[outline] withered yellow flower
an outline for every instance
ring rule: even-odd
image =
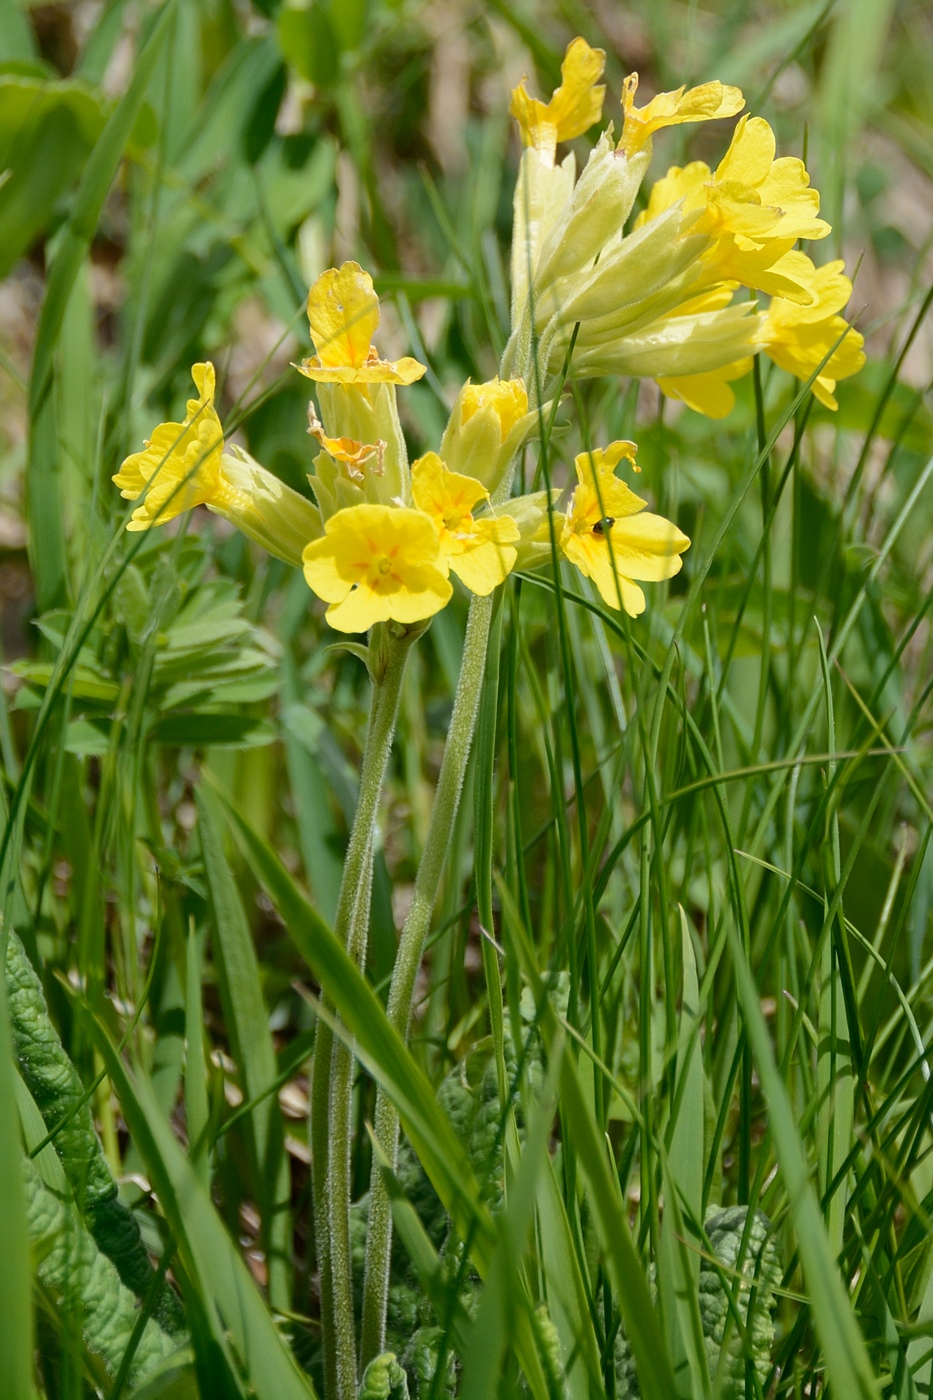
[[[512,92],[509,112],[517,120],[523,144],[539,151],[552,165],[557,143],[575,138],[585,132],[601,118],[605,89],[599,82],[605,68],[605,51],[591,48],[583,38],[577,37],[568,46],[561,68],[562,81],[547,104],[530,96],[523,80]]]
[[[520,539],[519,527],[511,516],[488,514],[475,519],[473,512],[477,506],[489,502],[489,493],[480,481],[449,470],[437,453],[429,452],[412,465],[412,493],[415,506],[431,520],[439,538],[441,560],[475,593],[485,597],[506,578],[517,558],[514,543]]]
[[[383,472],[382,458],[386,447],[384,440],[374,444],[365,444],[348,437],[335,438],[327,436],[321,423],[318,419],[313,401],[308,405],[308,433],[317,439],[320,445],[334,460],[342,463],[352,479],[361,482],[366,478],[362,468],[368,463],[372,463],[371,469],[381,476]]]
[[[324,537],[309,544],[303,554],[303,573],[310,588],[328,604],[326,619],[337,630],[350,633],[365,632],[377,622],[392,621],[408,625],[427,619],[444,607],[453,593],[440,552],[440,541],[432,523],[422,512],[409,508],[365,503],[339,510],[326,521]]]
[[[320,383],[363,384],[383,383],[409,384],[421,378],[427,368],[409,356],[394,362],[381,359],[371,342],[380,321],[379,301],[371,276],[355,262],[349,261],[340,267],[328,269],[317,280],[308,295],[308,317],[316,355],[303,361],[297,368],[308,377]]]
[[[691,542],[672,522],[644,510],[646,503],[615,475],[615,467],[624,457],[634,463],[636,449],[634,443],[618,441],[605,448],[578,455],[575,460],[578,482],[562,525],[560,544],[563,553],[584,575],[592,579],[606,604],[617,609],[621,605],[632,618],[642,613],[646,606],[644,594],[636,581],[660,581],[674,576],[682,567],[681,555]]]
[[[141,531],[166,522],[199,504],[211,504],[222,498],[225,488],[222,472],[223,431],[214,406],[215,372],[211,362],[194,364],[191,372],[199,397],[188,401],[184,423],[166,422],[155,428],[143,451],[127,456],[113,479],[125,499],[134,500],[146,493],[127,525],[129,531]]]
[[[746,103],[740,89],[714,80],[689,89],[682,86],[675,91],[657,94],[643,109],[635,108],[634,100],[638,85],[638,73],[632,73],[624,80],[622,97],[623,113],[623,132],[618,147],[626,156],[631,157],[644,147],[655,131],[670,126],[735,116]]]

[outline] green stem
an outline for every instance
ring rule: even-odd
[[[453,829],[471,747],[483,685],[488,639],[493,610],[493,598],[476,596],[471,600],[458,685],[427,835],[412,902],[400,939],[388,1000],[388,1018],[403,1037],[407,1038],[415,984]],[[374,1161],[372,1171],[362,1317],[362,1363],[364,1367],[384,1349],[391,1248],[391,1208],[378,1163]],[[393,1168],[397,1160],[399,1121],[394,1107],[381,1088],[377,1092],[374,1125],[377,1138]]]
[[[355,1324],[352,1291],[350,1243],[350,1144],[352,1101],[352,1053],[324,1022],[319,1019],[311,1086],[310,1124],[315,1238],[319,1270],[326,1395],[337,1400],[355,1400],[357,1385]],[[373,865],[373,843],[378,806],[393,739],[406,660],[415,632],[399,637],[380,627],[374,631],[370,646],[373,689],[356,812],[345,859],[334,929],[359,967],[365,960]]]

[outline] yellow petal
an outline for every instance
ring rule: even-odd
[[[465,424],[481,409],[492,409],[498,418],[500,427],[500,439],[504,442],[511,430],[528,412],[528,398],[524,383],[520,378],[503,380],[497,377],[485,383],[465,385],[461,397],[461,423]]]
[[[716,170],[716,182],[759,186],[767,177],[775,157],[776,143],[773,131],[765,119],[745,115],[737,124],[729,147]]]
[[[628,440],[616,440],[605,448],[594,448],[575,457],[575,468],[579,482],[592,485],[597,478],[601,479],[605,476],[613,476],[615,468],[621,460],[627,459],[636,471],[640,471],[636,463],[637,446]]]
[[[370,274],[353,261],[327,270],[317,280],[308,295],[308,313],[312,339],[317,353],[297,366],[301,373],[318,382],[411,384],[425,373],[425,367],[409,356],[395,362],[381,360],[371,342],[380,320],[379,303]]]
[[[678,573],[683,565],[679,556],[690,546],[690,539],[672,522],[651,512],[644,512],[616,522],[608,533],[612,560],[617,571],[626,577],[647,581],[662,581]]]
[[[339,510],[326,521],[324,537],[309,544],[302,555],[305,578],[312,590],[331,605],[326,616],[332,626],[346,632],[365,631],[377,622],[391,620],[407,624],[431,617],[450,600],[452,589],[439,557],[440,543],[429,518],[418,510],[366,503]]]
[[[738,88],[712,81],[687,90],[683,86],[675,91],[658,94],[642,110],[633,106],[638,84],[638,74],[632,73],[624,82],[622,99],[624,115],[623,133],[618,147],[630,157],[643,147],[655,131],[668,126],[691,122],[704,121],[736,115],[744,105],[744,97]]]
[[[657,381],[665,396],[684,403],[693,410],[713,419],[722,419],[730,413],[735,404],[735,395],[730,386],[731,381],[741,377],[751,371],[753,363],[751,356],[718,370],[695,375],[662,377]]]
[[[312,338],[320,365],[325,368],[342,366],[358,368],[365,364],[370,354],[371,342],[380,320],[379,304],[370,275],[354,261],[326,270],[316,281],[309,293],[307,306]]]
[[[199,391],[199,398],[187,401],[188,413],[184,423],[166,422],[157,427],[143,450],[126,458],[113,478],[124,498],[134,500],[146,493],[127,526],[128,530],[140,531],[165,522],[199,504],[210,504],[222,488],[223,430],[213,405],[215,379],[214,366],[208,362],[192,366],[192,376]]]
[[[517,119],[523,144],[533,147],[549,156],[552,162],[557,142],[569,140],[584,133],[601,118],[605,87],[598,82],[605,68],[605,51],[590,47],[583,38],[576,37],[568,47],[561,68],[562,82],[547,104],[529,96],[524,81],[512,92],[509,112]]]
[[[516,562],[517,551],[513,543],[521,539],[517,523],[510,517],[504,516],[477,521],[474,536],[464,551],[448,556],[449,567],[471,591],[485,597],[504,581]]]

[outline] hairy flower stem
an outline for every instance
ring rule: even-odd
[[[425,845],[416,880],[412,902],[399,943],[388,999],[388,1017],[403,1038],[407,1038],[415,983],[458,808],[481,696],[494,597],[475,596],[471,601],[459,679]],[[383,1350],[391,1252],[391,1208],[378,1163],[374,1160],[372,1172],[364,1286],[361,1354],[363,1367]],[[377,1092],[374,1125],[377,1138],[393,1168],[398,1157],[399,1119],[391,1101],[380,1087]]]
[[[352,1053],[321,1018],[318,1023],[311,1089],[310,1125],[315,1236],[319,1268],[326,1396],[331,1400],[355,1400],[357,1390],[356,1339],[352,1289],[350,1242],[350,1146],[352,1103]],[[404,670],[415,631],[399,637],[378,626],[370,642],[370,667],[373,678],[371,706],[362,766],[357,806],[345,859],[334,929],[358,967],[365,961],[372,882],[375,822],[395,729]]]

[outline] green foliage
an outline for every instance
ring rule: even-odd
[[[363,1376],[359,1391],[359,1400],[410,1400],[406,1372],[398,1362],[394,1353],[387,1352],[371,1361]]]
[[[21,1075],[40,1112],[68,1182],[69,1200],[45,1187],[31,1170],[26,1177],[30,1228],[34,1238],[48,1234],[51,1250],[43,1282],[60,1293],[72,1287],[68,1275],[73,1263],[94,1281],[94,1293],[86,1298],[88,1346],[102,1354],[115,1371],[133,1326],[125,1323],[130,1306],[122,1297],[127,1289],[140,1300],[147,1297],[153,1274],[135,1217],[119,1198],[117,1186],[106,1160],[92,1118],[90,1098],[52,1023],[40,982],[15,931],[7,935],[6,984],[13,1048]],[[178,1298],[164,1283],[153,1301],[153,1316],[170,1334],[179,1335],[184,1326]],[[161,1353],[151,1337],[146,1350],[150,1360]],[[72,1304],[82,1298],[83,1283],[73,1284]],[[107,1260],[116,1268],[111,1281]],[[75,1217],[75,1203],[84,1223]],[[113,1331],[107,1332],[112,1315]]]
[[[25,7],[3,0],[0,9],[0,920],[6,972],[0,1015],[0,1386],[4,1399],[299,1400],[323,1392],[320,1245],[310,1230],[309,1065],[322,1017],[355,1053],[349,1171],[356,1318],[361,1312],[375,1158],[394,1219],[386,1333],[360,1361],[360,1397],[723,1400],[926,1396],[933,1380],[933,1194],[930,1041],[933,406],[929,390],[930,31],[921,0],[572,6],[535,0],[471,7],[391,0]],[[431,372],[399,399],[411,458],[435,444],[459,385],[492,377],[509,330],[508,227],[518,147],[506,115],[508,83],[523,72],[545,98],[576,30],[607,50],[607,114],[616,117],[621,78],[637,66],[647,93],[713,77],[740,84],[788,156],[804,153],[834,233],[812,256],[862,258],[850,312],[867,336],[868,364],[829,412],[777,368],[742,382],[734,414],[715,423],[617,380],[568,390],[546,451],[526,453],[522,485],[568,482],[574,453],[624,436],[639,442],[640,492],[692,537],[683,570],[634,622],[607,610],[578,575],[511,578],[497,606],[483,677],[470,692],[480,717],[406,1028],[387,1009],[388,982],[426,839],[464,646],[468,607],[460,593],[411,649],[378,827],[370,947],[361,972],[332,932],[371,691],[359,649],[338,649],[302,579],[202,512],[148,536],[130,535],[111,475],[160,420],[182,417],[193,361],[214,361],[225,432],[295,490],[308,493],[307,388],[290,366],[309,351],[304,296],[323,267],[353,257],[372,270],[382,299],[381,350],[419,355]],[[655,166],[719,158],[723,130],[684,128],[655,137]],[[385,1161],[369,1132],[378,1085],[403,1121],[398,1160]]]

